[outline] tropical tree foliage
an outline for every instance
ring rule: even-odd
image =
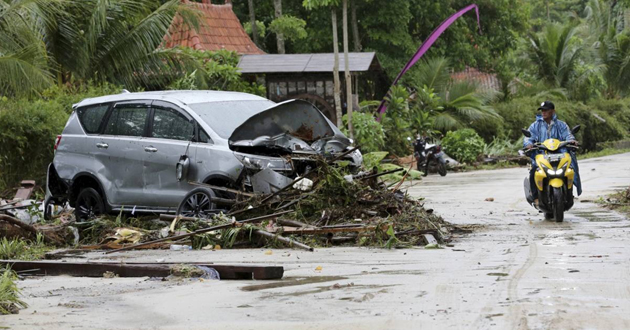
[[[197,13],[193,9],[177,0],[171,0],[161,4],[148,0],[86,0],[80,1],[58,0],[1,0],[0,5],[0,67],[3,73],[0,78],[0,93],[10,95],[23,95],[40,91],[55,81],[59,84],[93,81],[100,82],[108,81],[121,84],[128,88],[139,88],[159,82],[164,77],[179,73],[187,61],[175,50],[159,48],[175,15],[179,15],[193,28],[198,27]]]

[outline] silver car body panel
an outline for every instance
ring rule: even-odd
[[[239,139],[235,144],[252,147],[259,143],[265,146],[275,143],[280,147],[291,145],[295,156],[305,154],[339,152],[349,146],[350,142],[332,123],[310,104],[300,101],[287,101],[278,105],[264,98],[249,94],[233,92],[203,91],[160,91],[155,92],[129,93],[86,99],[74,105],[74,109],[104,104],[131,103],[143,102],[149,104],[161,101],[168,103],[168,107],[180,112],[191,118],[209,137],[209,141],[188,141],[141,136],[124,136],[86,133],[75,110],[71,115],[62,134],[62,138],[52,163],[60,178],[69,185],[81,175],[87,175],[97,180],[105,194],[109,210],[115,211],[119,209],[156,212],[172,212],[193,187],[188,181],[203,182],[214,179],[235,183],[242,179],[249,185],[249,179],[244,173],[244,160],[261,164],[264,168],[282,173],[293,172],[292,162],[282,157],[261,154],[251,155],[230,149],[229,138],[240,124]],[[282,126],[290,127],[298,133],[302,123],[313,125],[297,137],[288,133],[292,130],[275,127],[272,131],[258,125],[254,125],[256,118],[263,120],[268,129],[271,120],[279,120]],[[182,155],[189,156],[190,166],[187,177],[179,181],[176,178],[175,166]],[[274,178],[267,171],[260,174],[258,182],[267,184],[268,191],[277,189],[278,183],[285,184],[287,180]],[[290,111],[303,111],[302,121],[287,119]],[[362,161],[359,151],[349,155],[356,164]],[[247,118],[239,118],[238,112],[226,113],[240,107]],[[225,114],[225,120],[230,119],[229,132],[225,132],[228,122],[214,119]],[[245,130],[247,124],[257,126],[250,133]],[[150,125],[154,118],[148,118],[146,123]],[[271,132],[280,133],[273,136],[264,133]],[[205,121],[202,115],[214,120]],[[107,114],[101,121],[107,121]],[[235,107],[230,107],[232,101]]]
[[[88,175],[98,180],[104,192],[111,210],[130,210],[163,212],[174,211],[187,192],[194,188],[187,181],[203,182],[211,178],[220,178],[227,181],[236,182],[241,174],[243,165],[229,148],[227,139],[221,137],[195,112],[187,105],[199,103],[253,101],[264,101],[275,104],[263,98],[250,94],[231,92],[203,91],[165,91],[157,92],[129,93],[86,99],[74,105],[74,109],[101,104],[113,104],[130,101],[148,102],[159,100],[172,104],[174,109],[182,111],[192,118],[211,139],[211,143],[192,142],[148,137],[114,136],[102,134],[87,134],[83,128],[75,110],[71,115],[62,133],[62,139],[56,151],[53,163],[60,177],[69,184],[80,175]],[[190,157],[191,165],[187,178],[180,181],[176,180],[175,166],[180,156],[185,154]],[[149,152],[144,148],[153,148],[158,150]],[[97,147],[107,144],[107,148]]]

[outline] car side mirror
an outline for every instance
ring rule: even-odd
[[[187,178],[188,172],[190,165],[190,159],[187,155],[182,155],[176,165],[176,178],[179,182]]]
[[[521,129],[523,135],[527,137],[531,137],[531,132],[525,129]]]
[[[577,125],[575,126],[571,129],[571,133],[576,135],[577,131],[578,133],[581,127],[581,125]]]

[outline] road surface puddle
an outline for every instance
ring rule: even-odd
[[[583,218],[591,222],[615,222],[625,220],[621,215],[611,212],[607,211],[574,211],[572,214],[579,218]]]

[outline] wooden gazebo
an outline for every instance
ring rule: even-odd
[[[333,71],[334,57],[333,53],[321,53],[317,54],[282,54],[242,55],[238,65],[243,76],[248,79],[264,83],[267,91],[267,98],[273,101],[278,102],[290,99],[301,99],[309,101],[314,104],[330,119],[335,123],[336,119],[334,100],[334,90]],[[363,53],[349,53],[349,67],[353,81],[354,107],[358,107],[358,99],[379,99],[382,95],[382,86],[387,87],[384,82],[386,78],[374,52],[367,52]],[[343,71],[344,65],[343,54],[340,54],[340,72],[342,109],[346,110],[345,83]]]

